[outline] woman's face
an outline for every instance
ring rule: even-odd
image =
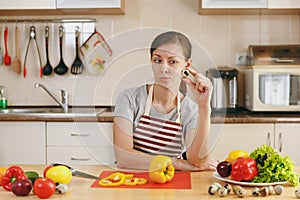
[[[181,79],[181,70],[185,69],[185,68],[190,66],[190,58],[187,62],[185,58],[184,58],[182,49],[179,44],[174,43],[176,44],[167,44],[160,46],[155,50],[153,51],[152,60],[151,58],[153,72],[155,77],[155,82],[169,88],[172,86],[174,87],[179,86]]]

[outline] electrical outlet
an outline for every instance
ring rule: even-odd
[[[245,66],[246,64],[246,53],[236,53],[235,56],[235,65],[241,66]]]

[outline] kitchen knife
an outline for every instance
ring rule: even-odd
[[[78,171],[71,167],[65,164],[57,163],[53,163],[49,165],[54,166],[65,166],[71,170],[73,176],[82,177],[82,178],[95,179],[99,179],[99,180],[102,178],[89,174],[79,171]]]

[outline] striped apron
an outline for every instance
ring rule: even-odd
[[[177,117],[176,121],[171,121],[150,116],[150,110],[152,103],[153,89],[153,85],[151,85],[149,90],[149,94],[147,98],[146,106],[144,114],[142,115],[138,124],[133,133],[133,137],[134,149],[147,153],[155,155],[165,155],[167,156],[181,158],[182,150],[182,128],[180,122],[180,95],[178,92],[177,99]]]

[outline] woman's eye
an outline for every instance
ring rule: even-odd
[[[179,63],[175,60],[170,60],[169,63],[173,65]]]
[[[153,62],[156,63],[161,63],[161,59],[153,59]]]

